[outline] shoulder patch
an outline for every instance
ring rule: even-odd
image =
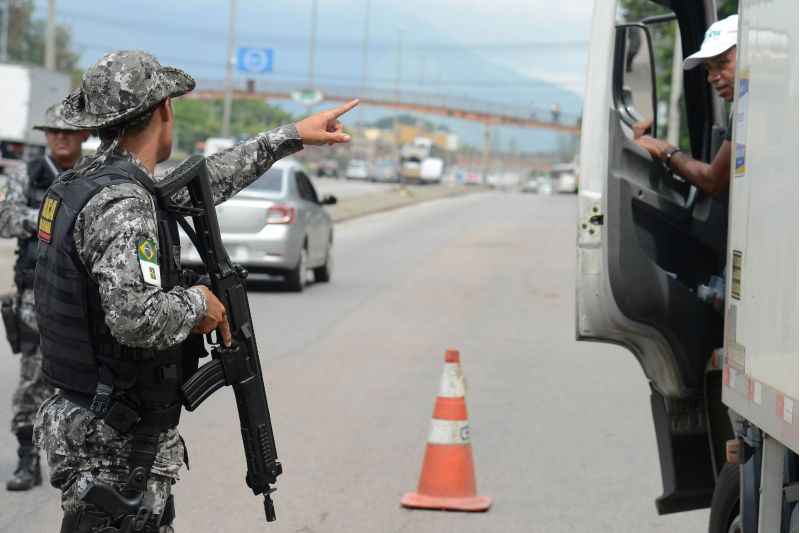
[[[39,214],[38,229],[38,237],[40,241],[49,244],[52,239],[52,228],[60,203],[60,199],[54,196],[47,195],[44,200]]]
[[[150,285],[161,287],[161,282],[160,269],[158,262],[157,244],[151,239],[143,239],[137,243],[137,253],[143,277],[144,282]]]

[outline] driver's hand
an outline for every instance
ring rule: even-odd
[[[650,135],[644,135],[634,140],[638,145],[647,150],[653,159],[663,161],[665,154],[672,146],[665,141],[651,137]]]
[[[212,331],[219,328],[222,337],[223,343],[226,347],[230,347],[232,340],[230,328],[226,315],[226,310],[223,304],[209,288],[203,285],[196,285],[191,288],[197,288],[202,292],[206,300],[207,306],[206,316],[192,330],[193,333],[200,334],[208,334]]]
[[[295,125],[304,145],[320,145],[342,143],[350,142],[350,136],[343,132],[343,127],[338,118],[358,105],[359,100],[353,100],[336,108],[315,114],[300,121]]]
[[[632,127],[635,140],[645,135],[651,134],[652,122],[651,118],[637,122]]]

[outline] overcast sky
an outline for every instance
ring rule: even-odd
[[[565,120],[574,120],[581,112],[592,4],[590,0],[370,0],[368,69],[368,88],[435,94],[451,103],[463,98],[514,106],[522,113],[548,117],[552,105],[559,104]],[[57,22],[70,26],[85,69],[110,50],[141,49],[154,53],[163,63],[185,69],[202,83],[224,78],[228,31],[228,0],[56,0]],[[304,85],[308,79],[311,0],[239,0],[236,21],[236,46],[274,48],[275,72],[257,77],[258,83]],[[319,0],[315,76],[318,85],[361,87],[363,41],[367,0]],[[556,148],[559,136],[549,131],[499,127],[493,129],[492,140],[499,148],[514,145],[529,152]],[[484,142],[482,124],[438,118],[437,122],[455,129],[465,142],[477,146]],[[392,112],[384,108],[365,108],[363,119],[374,120]],[[48,0],[35,0],[37,18],[45,18]],[[303,112],[291,102],[279,103],[291,113]]]
[[[587,44],[592,12],[592,0],[435,0],[429,3],[410,0],[405,4],[412,9],[428,4],[424,11],[430,14],[429,23],[455,42],[472,43],[517,43],[522,46],[478,49],[479,53],[492,60],[507,65],[528,76],[555,82],[573,92],[583,94],[588,48]],[[540,47],[527,46],[529,43],[543,43]]]
[[[576,94],[583,92],[591,11],[591,0],[406,0],[371,0],[370,39],[373,60],[394,61],[400,28],[403,32],[405,78],[414,76],[432,78],[439,63],[452,61],[460,51],[446,46],[462,44],[486,59],[530,77],[554,82]],[[109,48],[137,46],[151,50],[167,62],[184,61],[193,73],[217,72],[219,62],[224,60],[228,18],[228,2],[223,0],[180,0],[169,2],[162,0],[56,0],[59,21],[70,24],[74,30],[74,40],[83,48],[82,65],[88,66]],[[304,49],[307,56],[311,0],[239,0],[237,22],[238,44],[260,45],[267,42]],[[359,47],[363,37],[366,0],[319,0],[318,45]],[[36,0],[37,16],[45,16],[47,0]],[[318,65],[319,72],[332,72],[336,66]],[[307,65],[293,65],[294,72],[307,72]],[[444,48],[430,48],[433,43],[441,44]]]

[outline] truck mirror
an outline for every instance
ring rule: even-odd
[[[656,98],[655,65],[651,35],[648,28],[642,24],[623,24],[616,27],[613,85],[614,104],[620,119],[630,127],[636,124],[648,126],[653,135],[656,131]]]

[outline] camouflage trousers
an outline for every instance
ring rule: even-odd
[[[16,433],[23,428],[33,427],[37,410],[46,399],[53,395],[54,389],[44,377],[41,370],[42,355],[37,344],[22,342],[22,351],[20,355],[20,378],[12,399],[12,410],[11,431]]]
[[[12,399],[12,411],[11,430],[15,433],[24,428],[33,426],[36,413],[43,401],[54,394],[54,389],[45,378],[41,370],[41,364],[42,358],[38,343],[23,340],[21,344],[20,378]],[[15,310],[20,321],[31,331],[38,331],[36,321],[32,290],[25,290],[18,301]]]
[[[124,488],[129,474],[129,458],[132,446],[132,435],[117,432],[89,410],[78,405],[59,395],[55,395],[44,402],[39,410],[34,431],[35,442],[45,454],[49,465],[51,485],[61,491],[61,505],[65,513],[85,513],[102,517],[102,512],[81,500],[80,495],[91,482],[100,481],[119,490]],[[185,447],[176,427],[160,434],[157,454],[148,481],[148,490],[154,498],[152,522],[157,524],[171,493],[171,487],[179,478],[178,473],[184,461]]]

